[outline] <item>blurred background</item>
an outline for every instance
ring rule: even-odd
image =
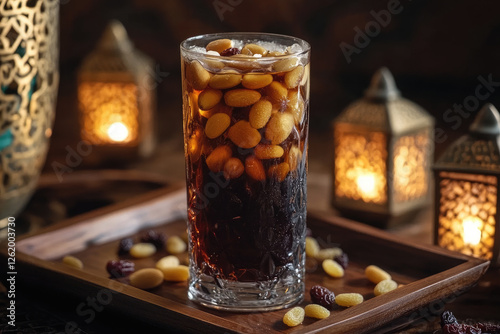
[[[27,220],[32,224],[42,226],[161,187],[165,182],[184,182],[184,163],[182,129],[181,84],[179,44],[186,38],[200,34],[235,31],[269,32],[296,36],[310,42],[312,49],[311,70],[310,139],[308,187],[315,189],[308,197],[308,203],[317,208],[327,208],[329,204],[329,190],[332,153],[331,121],[348,105],[361,97],[376,70],[384,65],[391,71],[403,96],[425,108],[435,119],[435,158],[459,136],[464,133],[484,103],[490,102],[500,109],[500,2],[496,0],[445,0],[441,1],[381,0],[153,0],[60,0],[60,80],[57,107],[50,147],[37,192],[18,222]],[[109,23],[114,18],[123,24],[136,48],[152,58],[154,71],[148,77],[148,87],[156,90],[156,125],[158,144],[150,158],[111,165],[94,163],[97,154],[87,154],[83,163],[68,153],[77,151],[81,144],[78,119],[77,72],[84,59],[95,47]],[[417,221],[426,223],[404,229],[404,236],[431,243],[433,214],[429,208]],[[467,315],[482,317],[484,308],[470,308],[466,302]],[[63,180],[59,178],[56,166],[65,166]],[[484,293],[476,304],[491,307],[483,300]],[[40,309],[47,309],[46,302],[51,298],[44,298]],[[117,167],[122,173],[102,170]]]
[[[62,0],[60,16],[60,69],[61,75],[56,117],[50,152],[44,170],[50,172],[53,161],[64,161],[67,145],[74,148],[79,141],[78,133],[76,72],[83,59],[95,46],[110,20],[117,19],[122,22],[135,46],[154,60],[155,71],[153,84],[157,91],[157,124],[159,147],[150,159],[157,160],[162,153],[162,143],[168,143],[182,151],[181,87],[179,45],[185,38],[199,34],[229,31],[256,31],[294,35],[307,41],[312,45],[311,76],[311,156],[315,153],[314,138],[318,136],[321,141],[330,139],[330,125],[333,118],[350,103],[361,97],[375,71],[382,66],[387,66],[394,76],[403,96],[424,107],[436,120],[436,156],[466,129],[481,106],[488,101],[500,107],[500,84],[492,85],[489,97],[474,105],[474,97],[481,82],[477,77],[500,83],[500,3],[496,1],[432,1],[428,0],[416,1],[335,1],[201,0]],[[453,106],[463,104],[466,99],[470,105],[462,116],[453,111]],[[75,169],[86,168],[84,163]]]

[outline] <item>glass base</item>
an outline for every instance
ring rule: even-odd
[[[216,279],[207,275],[202,275],[201,277],[192,279],[189,284],[188,295],[189,299],[202,305],[211,308],[219,310],[239,312],[249,312],[270,311],[285,308],[302,301],[304,296],[305,285],[303,279],[297,279],[297,277],[269,281],[249,282],[240,282],[221,279]]]

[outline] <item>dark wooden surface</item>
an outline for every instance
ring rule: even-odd
[[[19,280],[17,295],[19,322],[35,333],[65,332],[65,326],[74,322],[83,333],[91,333],[164,332],[153,324],[139,320],[133,317],[124,317],[122,313],[101,305],[98,312],[80,314],[85,311],[89,312],[94,309],[89,307],[87,298],[74,297],[63,290],[61,285],[51,289],[42,289],[33,284],[24,284]],[[406,315],[392,321],[383,329],[373,333],[435,333],[439,328],[439,316],[445,310],[452,310],[460,320],[500,322],[500,271],[496,269],[487,272],[471,290],[463,294],[456,293],[447,298],[431,302]],[[338,214],[329,206],[330,180],[329,161],[325,160],[325,142],[329,140],[329,136],[311,133],[308,185],[308,209],[317,213],[336,216]],[[184,176],[184,160],[181,139],[174,139],[162,143],[157,152],[151,159],[131,164],[125,167],[138,171],[156,174],[159,178],[151,176],[147,180],[156,184],[160,179],[164,182],[182,183]],[[388,231],[393,236],[417,243],[432,244],[432,208],[424,208],[405,224],[395,227]],[[96,200],[103,196],[114,187],[119,194],[114,201],[121,201],[143,191],[124,182],[120,187],[113,184],[106,184],[102,190],[87,178],[86,184],[94,188],[90,195]],[[83,191],[86,187],[79,186],[65,187],[67,181],[70,185],[79,175],[66,175],[61,185],[56,181],[59,187],[66,189],[63,195],[69,199],[75,196],[75,187]],[[46,173],[42,179],[44,185],[54,184],[54,173]],[[398,265],[407,270],[412,267],[417,259],[411,257],[405,262]],[[25,270],[21,275],[37,279],[39,273]],[[89,299],[96,296],[87,290],[81,290]],[[1,293],[0,306],[5,305],[6,295]],[[167,332],[175,333],[179,331],[171,328]],[[5,326],[2,333],[11,333]],[[45,214],[43,210],[38,215],[42,218]],[[131,307],[126,303],[122,303],[124,307]],[[122,191],[128,187],[131,192]],[[83,304],[85,308],[77,310]],[[191,324],[185,320],[186,325]]]
[[[334,279],[327,276],[321,269],[310,266],[306,278],[306,290],[317,283],[326,286],[337,293],[350,292],[360,292],[366,300],[360,305],[349,309],[335,308],[330,318],[322,321],[306,320],[303,325],[288,329],[281,320],[285,311],[246,314],[215,311],[200,307],[186,299],[186,283],[167,283],[150,291],[143,291],[126,285],[128,279],[121,279],[125,286],[108,279],[104,268],[107,260],[115,258],[119,238],[136,233],[145,226],[161,230],[168,235],[180,235],[185,228],[185,219],[175,220],[185,208],[183,191],[159,190],[118,204],[113,208],[104,208],[49,227],[32,235],[27,235],[19,240],[17,246],[18,270],[30,273],[21,279],[34,287],[59,290],[83,299],[100,294],[111,296],[103,299],[109,309],[168,328],[174,327],[196,333],[210,328],[210,332],[261,333],[275,332],[308,333],[312,332],[365,333],[384,327],[402,316],[406,323],[412,323],[412,313],[432,302],[452,298],[476,282],[486,269],[484,262],[446,251],[440,248],[402,240],[395,236],[371,227],[336,217],[330,214],[310,215],[308,223],[313,232],[324,244],[339,244],[350,256],[351,261],[344,278]],[[373,296],[373,285],[364,276],[364,268],[370,264],[376,264],[388,270],[396,281],[404,286],[389,294],[377,297]],[[68,254],[73,254],[82,260],[85,266],[84,271],[70,268],[61,263],[61,258]],[[152,267],[159,258],[167,254],[163,251],[150,258],[135,261],[138,268]],[[310,301],[307,294],[301,305],[306,306]],[[407,266],[408,259],[412,259],[412,266]],[[172,219],[173,223],[163,223]]]

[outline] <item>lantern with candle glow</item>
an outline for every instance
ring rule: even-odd
[[[500,243],[499,231],[500,225],[498,194],[500,175],[500,116],[494,105],[486,104],[480,111],[469,129],[469,133],[451,144],[434,165],[436,198],[435,217],[435,232],[434,237],[435,243],[447,249],[484,259],[491,260],[492,265],[500,265],[499,255]]]
[[[385,227],[400,222],[408,215],[429,202],[430,164],[433,147],[433,118],[417,105],[401,97],[391,74],[386,68],[381,68],[373,77],[370,87],[366,90],[364,98],[353,103],[336,118],[333,124],[334,140],[334,159],[332,204],[345,215],[375,225]]]
[[[151,84],[153,63],[151,59],[134,48],[122,24],[117,21],[112,21],[108,26],[95,50],[86,57],[78,73],[78,89],[80,129],[81,138],[94,146],[95,150],[100,152],[103,159],[117,159],[122,160],[137,157],[144,157],[151,154],[155,145],[154,122],[154,114],[153,107],[156,97],[155,89]]]

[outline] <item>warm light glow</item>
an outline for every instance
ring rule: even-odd
[[[439,210],[437,236],[438,244],[442,247],[480,258],[492,259],[496,229],[497,197],[497,178],[493,176],[448,172],[440,172],[439,193]]]
[[[123,144],[135,144],[139,139],[139,112],[137,102],[137,88],[134,84],[124,83],[110,83],[84,82],[79,85],[78,90],[80,106],[80,115],[82,127],[81,132],[82,138],[88,141],[94,145]]]
[[[129,131],[125,124],[121,122],[113,122],[108,128],[107,133],[109,138],[113,141],[117,142],[121,142],[125,141],[128,137],[129,135]]]
[[[462,222],[463,234],[463,239],[464,243],[474,246],[479,244],[481,240],[481,230],[483,222],[479,218],[475,217],[468,217]]]
[[[335,195],[339,198],[344,198],[354,200],[360,200],[367,203],[371,203],[382,204],[387,202],[386,157],[387,159],[386,138],[384,134],[379,132],[374,132],[363,134],[344,132],[339,129],[335,131]]]
[[[376,175],[373,173],[363,173],[358,176],[356,180],[357,187],[363,198],[369,198],[371,199],[376,198],[377,194],[376,181]]]
[[[393,160],[394,168],[394,200],[397,202],[405,202],[426,196],[428,191],[429,175],[429,161],[431,145],[429,143],[429,134],[426,130],[416,134],[402,137],[398,139],[394,146],[394,156]]]

